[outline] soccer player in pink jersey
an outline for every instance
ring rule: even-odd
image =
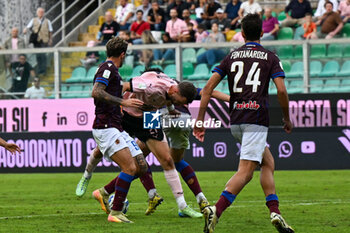
[[[268,90],[270,79],[273,80],[277,88],[277,96],[283,112],[283,116],[284,128],[287,133],[291,132],[293,127],[289,117],[289,103],[288,96],[284,82],[285,73],[278,57],[273,53],[267,50],[260,45],[260,38],[263,34],[262,27],[262,20],[258,14],[249,14],[242,19],[242,34],[245,39],[246,44],[232,52],[224,58],[220,65],[213,70],[213,74],[203,89],[203,93],[200,106],[197,122],[203,122],[205,114],[212,91],[227,74],[230,91],[230,117],[231,131],[233,135],[241,144],[240,160],[238,170],[235,174],[227,183],[225,188],[215,206],[209,206],[204,208],[203,213],[205,220],[204,232],[212,233],[219,219],[226,208],[230,206],[240,192],[245,186],[252,179],[254,171],[259,165],[261,169],[260,180],[266,199],[266,204],[269,209],[270,213],[271,222],[279,232],[290,233],[295,232],[283,219],[279,210],[279,202],[276,193],[273,172],[274,174],[274,161],[266,142],[269,123],[268,106]],[[205,128],[199,126],[194,128],[194,134],[199,141],[204,141]]]

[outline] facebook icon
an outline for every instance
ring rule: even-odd
[[[143,128],[146,129],[160,129],[161,127],[160,118],[161,114],[158,109],[156,112],[144,112],[143,115]]]

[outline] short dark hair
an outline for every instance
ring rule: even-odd
[[[197,94],[197,90],[194,85],[190,82],[184,81],[185,82],[180,82],[178,85],[179,92],[181,96],[185,97],[187,99],[187,103],[192,103],[192,102],[195,98]]]
[[[148,72],[165,73],[163,72],[164,71],[159,68],[149,68],[145,69],[142,73],[142,74]]]
[[[197,27],[197,29],[201,29],[206,30],[207,29],[205,25],[203,24],[199,24]]]
[[[137,10],[136,13],[137,15],[140,11],[143,15],[144,12],[141,10]]]
[[[28,57],[24,54],[19,54],[19,56],[18,57],[24,56],[23,57],[27,58]]]
[[[106,45],[107,53],[107,57],[119,57],[123,52],[126,53],[128,45],[128,43],[124,40],[119,37],[114,37],[108,41]]]
[[[191,22],[190,22],[186,24],[188,25],[186,26],[192,26],[193,28],[194,24]]]
[[[243,18],[241,23],[242,25],[242,29],[245,35],[246,39],[246,40],[253,41],[259,40],[261,36],[262,28],[262,21],[259,14],[248,14]]]
[[[332,2],[330,1],[326,1],[324,5],[325,8],[327,4],[331,4],[333,8],[333,6],[334,6]]]
[[[308,12],[304,15],[307,16],[312,16],[312,14]]]

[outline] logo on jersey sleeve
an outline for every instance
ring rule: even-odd
[[[104,70],[102,77],[107,78],[105,79],[109,79],[111,73],[112,72],[108,70]]]

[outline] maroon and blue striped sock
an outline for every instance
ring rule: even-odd
[[[148,165],[148,169],[147,172],[140,177],[141,182],[148,193],[151,189],[155,189],[155,186],[152,175],[152,172],[149,166]]]
[[[125,200],[129,190],[131,182],[133,181],[135,177],[131,175],[121,172],[118,177],[115,184],[115,196],[114,198],[112,210],[119,211],[121,211],[123,207],[123,203]]]
[[[119,175],[117,177],[113,179],[110,183],[105,186],[104,187],[106,193],[110,195],[111,194],[114,192],[115,192],[115,188],[117,179],[118,179]]]
[[[194,194],[195,196],[200,193],[202,192],[201,188],[195,173],[193,169],[188,163],[183,160],[179,161],[181,162],[175,163],[176,170],[181,173],[181,175],[183,179]]]
[[[223,191],[221,195],[219,200],[218,201],[215,206],[216,206],[216,214],[218,218],[219,218],[224,210],[232,204],[236,197],[237,196],[227,191]]]
[[[266,205],[269,209],[271,214],[273,212],[274,212],[278,214],[280,214],[279,208],[279,204],[278,197],[276,194],[271,194],[266,197]]]

